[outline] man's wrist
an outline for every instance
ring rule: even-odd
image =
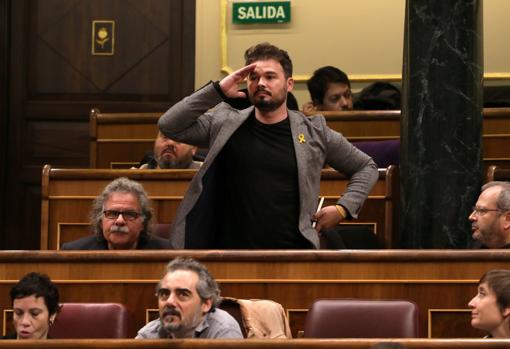
[[[347,216],[347,212],[343,206],[337,204],[335,207],[337,210],[341,218],[341,220],[345,220]]]
[[[213,86],[218,93],[221,97],[224,100],[228,98],[225,94],[221,88],[220,83],[217,79],[216,81],[212,81]]]

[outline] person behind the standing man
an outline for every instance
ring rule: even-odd
[[[484,274],[479,281],[477,294],[471,300],[468,305],[471,309],[471,325],[475,328],[486,331],[489,335],[485,338],[510,338],[510,270],[491,270]]]
[[[350,81],[346,73],[336,67],[330,66],[326,66],[318,69],[314,72],[311,78],[307,81],[307,85],[311,98],[311,102],[306,103],[303,107],[303,112],[324,111],[348,111],[353,110],[353,99]]]
[[[138,331],[136,339],[183,338],[217,338],[230,339],[243,338],[238,322],[224,310],[217,308],[220,301],[220,290],[218,285],[204,265],[190,258],[177,257],[167,265],[165,274],[157,285],[156,296],[158,300],[159,318],[150,322]]]
[[[158,120],[161,133],[179,141],[203,147],[209,146],[209,152],[202,167],[194,177],[177,213],[171,233],[171,241],[175,248],[285,248],[294,249],[319,247],[318,231],[332,227],[347,218],[356,218],[368,194],[378,177],[377,167],[371,158],[351,145],[342,135],[328,127],[323,116],[307,117],[302,113],[290,110],[285,105],[287,94],[293,88],[292,63],[287,52],[267,43],[262,43],[248,49],[245,54],[246,66],[234,72],[218,82],[211,83],[174,105]],[[327,164],[350,177],[350,182],[336,205],[323,207],[316,214],[322,168]],[[247,78],[248,97],[255,106],[239,111],[222,102],[225,98],[240,96],[239,85]]]
[[[201,162],[195,161],[193,158],[197,151],[197,147],[183,143],[181,143],[167,137],[160,132],[159,131],[154,143],[154,148],[152,154],[147,154],[140,166],[139,169],[196,169],[201,166]]]
[[[475,247],[490,248],[490,249],[503,248],[510,248],[510,183],[501,181],[492,181],[482,186],[482,191],[469,217],[472,227],[472,236],[475,241]]]
[[[95,200],[90,214],[91,226],[93,234],[70,242],[64,243],[60,249],[65,250],[118,250],[141,249],[166,249],[171,248],[169,240],[158,237],[151,234],[152,211],[149,198],[142,185],[135,181],[121,176],[109,183]]]
[[[12,287],[10,294],[13,312],[13,324],[15,329],[15,333],[8,334],[4,339],[47,339],[49,330],[56,318],[59,307],[59,292],[57,287],[50,279],[47,275],[31,272],[19,280],[17,284]]]

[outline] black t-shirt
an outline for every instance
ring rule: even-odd
[[[299,193],[296,157],[288,118],[278,123],[269,125],[258,122],[253,113],[231,137],[222,151],[219,158],[223,182],[223,203],[219,214],[223,217],[217,246],[221,248],[245,249],[249,248],[264,249],[312,248],[311,244],[298,230],[299,212]]]

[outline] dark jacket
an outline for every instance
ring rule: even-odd
[[[61,250],[108,250],[107,241],[103,238],[102,240],[94,235],[89,236],[65,243],[61,246]],[[152,235],[141,235],[138,242],[137,249],[141,250],[150,249],[170,249],[172,248],[169,240],[165,239]]]

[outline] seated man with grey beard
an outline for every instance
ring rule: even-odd
[[[238,339],[243,338],[238,322],[226,311],[217,308],[220,298],[220,289],[204,265],[190,258],[177,257],[166,266],[166,273],[157,285],[156,296],[158,300],[159,318],[150,322],[138,331],[136,339],[183,338],[207,338]]]
[[[116,250],[139,249],[171,249],[170,241],[150,234],[152,213],[148,196],[141,184],[127,178],[123,177],[116,179],[107,185],[103,191],[95,200],[90,214],[91,226],[94,234],[77,240],[65,243],[61,246],[61,250]]]
[[[499,249],[510,248],[510,183],[501,181],[491,181],[482,186],[482,191],[471,213],[468,218],[471,222],[472,226],[472,237],[475,242],[475,247],[480,248]]]

